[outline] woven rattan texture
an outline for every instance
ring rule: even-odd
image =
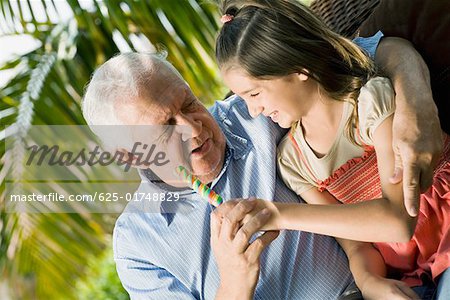
[[[368,17],[379,3],[381,0],[316,0],[311,3],[310,7],[318,16],[322,18],[327,25],[334,31],[346,37],[354,37],[358,28]]]

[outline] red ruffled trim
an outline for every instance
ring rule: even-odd
[[[373,146],[365,146],[364,152],[362,156],[360,157],[350,159],[331,174],[327,179],[323,180],[318,180],[317,182],[319,191],[322,192],[327,189],[328,186],[337,180],[346,172],[354,166],[366,160],[375,151]]]

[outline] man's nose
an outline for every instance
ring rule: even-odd
[[[249,112],[252,118],[255,118],[259,116],[264,110],[265,109],[261,106],[249,106]]]
[[[202,131],[202,124],[201,120],[199,120],[190,116],[181,114],[178,117],[177,124],[186,126],[191,130],[192,138],[196,137],[200,135]]]

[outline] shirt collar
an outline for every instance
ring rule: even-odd
[[[181,197],[195,193],[192,189],[183,187],[183,188],[174,187],[166,183],[162,180],[150,169],[146,169],[142,170],[139,170],[139,174],[141,178],[143,183],[150,184],[155,187],[162,192],[170,192],[179,193]],[[218,182],[224,173],[232,157],[236,159],[237,155],[233,155],[233,151],[227,143],[225,149],[224,162],[221,170],[218,176],[214,180],[211,184],[211,188]]]
[[[251,143],[247,138],[243,137],[235,132],[236,126],[233,127],[232,120],[230,120],[228,116],[230,108],[226,108],[220,105],[216,106],[215,116],[216,120],[224,135],[227,141],[227,145],[230,149],[232,153],[231,154],[234,159],[240,159],[246,155],[249,151]],[[241,103],[237,103],[234,105],[238,105]]]
[[[237,160],[242,158],[249,152],[250,142],[245,138],[234,133],[230,130],[231,126],[231,121],[227,119],[222,122],[223,125],[222,128],[226,138],[227,142],[227,148],[228,146],[231,152],[230,155],[235,159]]]

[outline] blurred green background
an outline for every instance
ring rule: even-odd
[[[5,178],[8,173],[20,180],[22,171],[15,162],[24,148],[23,138],[32,125],[67,125],[84,124],[79,105],[85,86],[96,67],[118,52],[137,51],[166,51],[170,62],[178,69],[202,102],[210,106],[214,100],[223,98],[227,91],[221,83],[214,60],[214,40],[220,25],[218,7],[214,0],[151,0],[145,1],[123,0],[26,0],[20,1],[0,0],[0,54],[10,53],[2,57],[0,68],[0,156],[0,299],[129,299],[116,274],[111,249],[111,234],[117,215],[107,214],[69,213],[47,214],[5,213]],[[14,143],[5,143],[6,138],[13,139]]]

